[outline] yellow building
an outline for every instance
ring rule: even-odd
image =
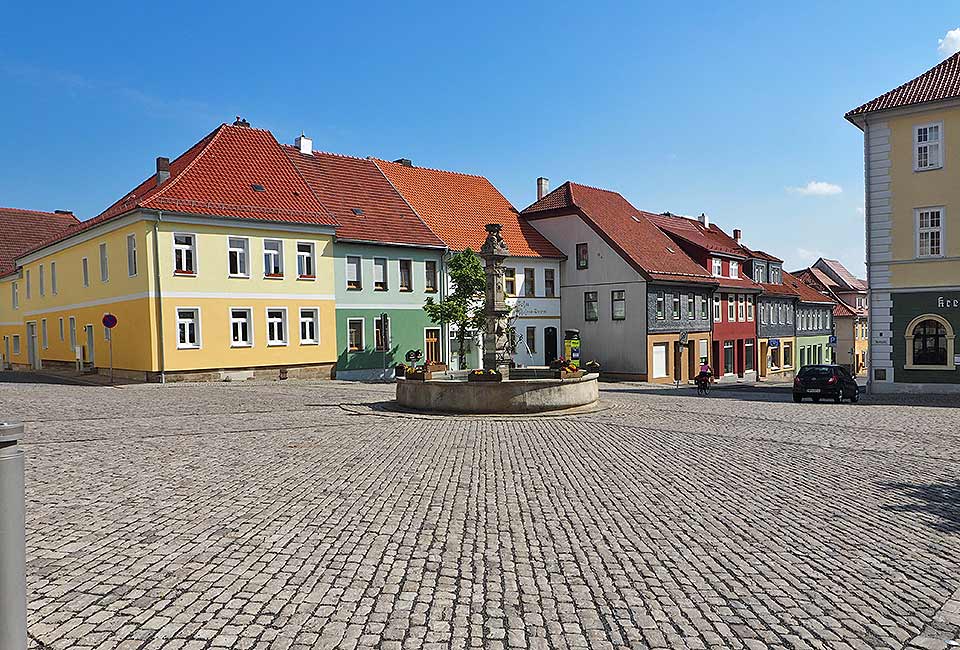
[[[96,218],[77,224],[58,237],[15,258],[15,270],[0,281],[8,289],[9,303],[0,315],[4,336],[21,336],[7,358],[14,367],[37,368],[47,365],[81,363],[102,372],[113,364],[119,374],[146,380],[244,378],[256,375],[330,376],[336,357],[333,238],[336,223],[294,169],[272,134],[239,122],[219,127],[174,161],[158,157],[156,173]],[[104,314],[115,315],[119,324],[109,332],[103,325]]]
[[[956,54],[913,80],[847,113],[846,118],[863,131],[866,172],[866,215],[870,337],[868,352],[869,380],[873,391],[960,392],[960,268],[960,184],[957,180],[960,169],[960,54]]]

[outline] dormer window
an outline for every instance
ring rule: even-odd
[[[943,122],[926,124],[914,126],[914,140],[915,144],[914,159],[914,171],[921,171],[942,168],[942,148]]]
[[[712,258],[712,272],[713,276],[718,277],[722,277],[722,261],[718,258]]]
[[[739,263],[736,261],[729,261],[729,278],[739,278]]]

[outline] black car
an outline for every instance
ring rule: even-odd
[[[816,402],[823,398],[833,399],[836,403],[840,403],[843,399],[848,399],[853,403],[859,401],[859,387],[855,379],[846,368],[836,365],[806,365],[799,370],[794,381],[793,392],[794,401],[800,403],[805,396]]]

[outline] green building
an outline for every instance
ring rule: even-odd
[[[394,365],[403,361],[408,350],[422,350],[424,360],[443,361],[442,329],[430,321],[423,309],[427,296],[441,298],[443,259],[446,248],[400,195],[372,160],[312,151],[312,143],[302,136],[295,147],[287,147],[287,153],[325,207],[338,222],[334,251],[337,348],[336,379],[371,380],[392,378]]]

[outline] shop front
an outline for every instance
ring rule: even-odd
[[[797,345],[795,337],[771,337],[759,339],[760,359],[760,375],[762,379],[778,381],[783,380],[792,380],[797,368]]]
[[[648,355],[650,371],[648,381],[655,383],[686,383],[694,380],[699,372],[700,364],[708,362],[711,343],[710,332],[683,332],[670,334],[648,334]]]
[[[797,336],[796,341],[796,370],[806,365],[831,364],[835,362],[836,337],[825,335],[817,336]]]
[[[960,391],[960,346],[956,340],[960,330],[960,291],[941,291],[937,292],[925,292],[895,293],[891,294],[893,319],[892,340],[893,382],[904,388],[923,390],[926,386],[935,385],[937,390]]]

